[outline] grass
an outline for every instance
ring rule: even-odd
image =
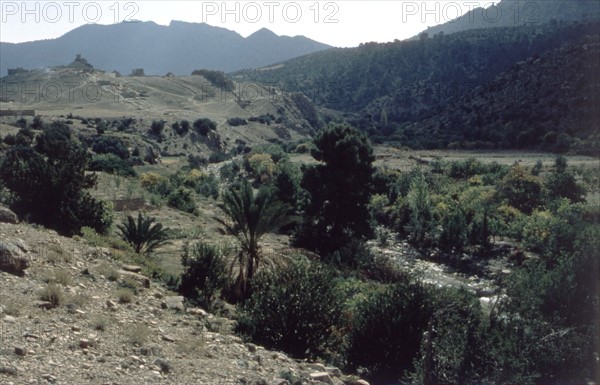
[[[152,333],[150,329],[147,325],[143,324],[135,324],[125,328],[124,333],[125,340],[129,343],[133,345],[141,346],[145,344]]]
[[[67,286],[71,285],[73,281],[70,272],[65,268],[60,269],[55,269],[53,273],[45,278],[45,282],[52,284],[59,284],[57,285]]]
[[[130,289],[126,288],[120,288],[115,292],[115,296],[116,296],[119,302],[119,303],[124,304],[132,303],[135,297],[135,293]]]
[[[97,268],[97,272],[101,275],[102,275],[108,280],[113,282],[118,280],[120,276],[117,269],[105,261],[104,260]]]
[[[39,296],[40,300],[50,302],[54,308],[61,306],[65,301],[65,296],[61,286],[51,283],[49,283],[40,291]]]

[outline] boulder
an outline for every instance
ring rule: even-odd
[[[141,285],[146,288],[150,288],[150,279],[147,277],[143,275],[136,273],[124,270],[119,270],[118,272],[120,276],[122,279],[128,277],[136,281]]]
[[[309,376],[310,380],[315,381],[319,381],[326,384],[335,385],[334,382],[327,372],[314,372],[316,373],[311,373]]]
[[[17,224],[19,222],[18,217],[14,212],[7,208],[3,206],[0,206],[0,222],[5,223]]]
[[[0,242],[0,271],[4,271],[11,274],[19,276],[24,276],[24,270],[29,267],[29,262],[28,258],[24,255],[21,249],[17,246],[11,243],[4,242]]]
[[[165,298],[164,305],[161,307],[168,309],[177,310],[183,312],[185,312],[184,300],[184,296],[169,296]]]

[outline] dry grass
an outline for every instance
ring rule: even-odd
[[[134,302],[133,301],[135,296],[135,294],[131,289],[127,288],[119,288],[115,293],[116,298],[119,300],[119,303],[125,304]]]
[[[117,281],[120,277],[118,270],[108,263],[106,262],[102,262],[96,269],[99,274],[103,276],[110,281]]]
[[[40,300],[50,302],[53,308],[59,307],[64,304],[65,300],[65,296],[61,286],[57,285],[53,283],[49,283],[40,291],[39,296]]]
[[[115,323],[115,319],[112,317],[104,315],[98,315],[93,318],[92,318],[90,322],[90,326],[95,330],[102,331],[106,331],[109,325],[110,325]]]
[[[141,346],[145,344],[152,333],[150,329],[147,325],[143,324],[136,324],[128,326],[124,330],[124,334],[125,340],[129,343],[133,345]]]

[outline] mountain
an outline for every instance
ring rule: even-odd
[[[419,142],[427,147],[478,148],[486,147],[497,148],[537,148],[561,152],[571,150],[596,156],[600,147],[600,134],[598,126],[600,119],[600,79],[597,70],[600,66],[600,37],[595,35],[519,63],[487,84],[477,88],[463,97],[451,103],[431,117],[409,126],[398,132],[398,140],[402,142]]]
[[[349,115],[351,123],[374,134],[386,134],[398,127],[423,119],[476,87],[491,81],[498,75],[508,70],[517,62],[576,41],[590,34],[597,34],[600,29],[598,21],[586,23],[551,23],[533,26],[492,28],[465,31],[450,35],[439,35],[414,41],[398,41],[383,44],[369,43],[355,48],[333,49],[304,56],[262,69],[243,71],[234,76],[239,79],[280,85],[285,91],[302,91],[320,106],[344,112]],[[383,111],[387,117],[385,127],[381,124]]]
[[[5,75],[8,69],[20,67],[27,69],[61,65],[70,61],[74,55],[78,53],[87,58],[97,68],[109,71],[115,70],[128,75],[135,68],[144,68],[146,74],[155,75],[163,75],[169,72],[179,75],[189,75],[193,70],[201,68],[219,70],[228,72],[248,68],[258,67],[326,49],[331,47],[302,36],[290,37],[277,35],[265,28],[245,38],[233,31],[200,23],[191,23],[174,21],[168,26],[162,26],[152,22],[123,23],[111,25],[85,25],[75,29],[56,39],[46,40],[15,44],[7,43],[0,43],[0,74]]]
[[[596,0],[551,0],[537,1],[503,0],[491,7],[487,8],[479,7],[443,24],[431,27],[423,31],[430,37],[440,33],[450,34],[473,29],[501,27],[512,27],[537,25],[554,21],[559,22],[585,21],[597,18],[600,14],[600,2]],[[462,3],[450,2],[438,2],[437,6],[441,15],[451,15],[456,13],[458,9],[465,11],[469,9],[466,2]],[[418,39],[417,35],[412,39]]]

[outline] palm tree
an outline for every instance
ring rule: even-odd
[[[132,216],[127,216],[127,221],[117,226],[120,232],[121,238],[132,245],[136,253],[140,254],[141,253],[149,254],[158,247],[168,242],[168,228],[163,228],[162,224],[156,223],[156,218],[152,217],[147,217],[140,212],[138,214],[137,223]]]
[[[236,284],[239,295],[243,298],[247,293],[247,283],[252,279],[261,259],[260,247],[259,243],[264,235],[291,223],[294,219],[288,215],[290,208],[275,198],[275,193],[272,189],[262,188],[255,194],[249,182],[245,180],[240,189],[226,192],[223,196],[223,203],[221,207],[225,214],[225,218],[215,218],[223,227],[222,232],[236,237],[240,245],[240,253],[238,254],[239,272]]]

